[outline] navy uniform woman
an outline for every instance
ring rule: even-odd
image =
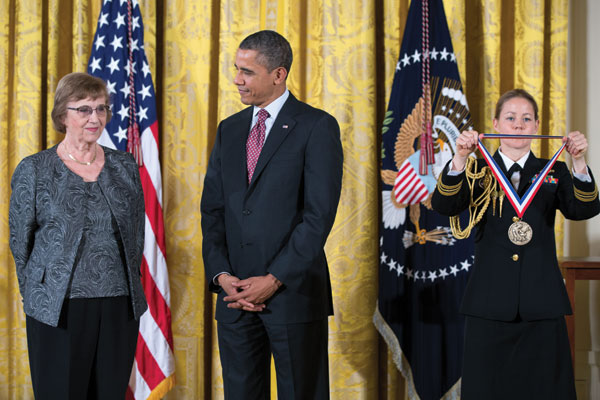
[[[557,261],[554,228],[556,210],[560,210],[566,218],[576,220],[591,218],[600,212],[600,205],[596,184],[584,158],[588,145],[584,135],[579,132],[569,132],[566,147],[572,159],[572,171],[564,162],[556,161],[523,216],[519,218],[482,159],[469,161],[469,156],[476,148],[479,135],[476,131],[465,131],[457,138],[455,154],[442,173],[432,199],[433,208],[444,215],[455,216],[473,204],[480,205],[477,210],[471,210],[473,218],[464,233],[475,227],[475,262],[461,305],[461,312],[466,315],[464,359],[461,396],[463,400],[526,399],[576,399],[572,363],[564,316],[572,312]],[[519,197],[523,195],[549,160],[538,159],[531,151],[531,138],[505,138],[500,140],[500,147],[493,157],[499,167],[515,187]],[[499,134],[536,135],[539,127],[538,109],[534,98],[524,90],[516,89],[504,94],[498,101],[493,126]],[[461,232],[461,227],[454,226],[453,231]]]

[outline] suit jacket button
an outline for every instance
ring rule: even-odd
[[[513,222],[518,222],[520,219],[516,216],[515,215],[512,219]]]
[[[246,216],[250,215],[251,213],[251,211],[247,209],[244,209],[242,212],[243,215]]]
[[[517,254],[515,254],[512,256],[512,260],[514,261],[518,261],[519,257]]]

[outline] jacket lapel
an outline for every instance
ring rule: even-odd
[[[231,160],[234,164],[235,178],[235,186],[246,188],[248,187],[247,172],[247,160],[246,145],[250,131],[254,107],[250,106],[241,114],[239,119],[236,123],[235,130],[237,132],[243,132],[243,134],[236,135],[234,141],[234,151],[239,153],[234,154]]]
[[[295,115],[298,102],[292,94],[290,93],[289,97],[279,113],[271,129],[262,149],[251,181],[249,187],[252,187],[261,174],[264,169],[281,144],[287,136],[293,129],[297,122],[292,118]]]
[[[508,173],[504,162],[498,150],[496,150],[496,151],[493,156],[493,157],[500,169],[506,177],[510,180],[510,177],[507,176]]]
[[[519,182],[519,186],[516,192],[521,196],[531,184],[531,180],[534,175],[540,171],[542,167],[539,159],[531,152],[521,172],[521,176]],[[509,174],[508,173],[504,164],[503,160],[498,151],[496,151],[493,157],[496,162],[499,166],[503,173],[510,182],[510,177],[506,175]]]
[[[250,130],[250,126],[252,119],[252,113],[253,107],[251,106],[240,112],[230,126],[219,133],[224,136],[221,139],[221,155],[224,174],[233,186],[239,188],[244,192],[247,188],[247,167],[246,144]]]
[[[98,177],[98,183],[110,208],[112,214],[117,224],[123,243],[126,255],[130,255],[133,248],[133,243],[131,243],[131,237],[126,226],[124,224],[128,219],[131,210],[126,206],[130,204],[128,197],[129,195],[124,179],[126,179],[120,166],[119,161],[114,155],[113,150],[103,147],[105,155],[105,163],[103,169]],[[127,259],[128,264],[131,260]]]

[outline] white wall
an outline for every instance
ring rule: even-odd
[[[567,99],[568,106],[567,131],[578,130],[585,134],[589,143],[587,158],[588,163],[598,181],[600,177],[600,126],[598,119],[600,112],[600,71],[600,23],[600,2],[596,0],[571,0],[570,9],[568,73],[569,77]],[[576,281],[576,306],[575,310],[576,320],[576,357],[575,371],[578,399],[600,399],[600,281]],[[588,221],[568,221],[565,227],[565,256],[579,257],[600,256],[600,215]]]

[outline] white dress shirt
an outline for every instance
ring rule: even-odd
[[[265,134],[265,143],[267,139],[274,122],[282,108],[284,104],[287,100],[290,94],[287,88],[282,95],[273,101],[268,105],[264,109],[269,113],[269,117],[265,121],[265,125],[266,129]],[[262,109],[254,105],[253,116],[249,129],[249,132],[256,123],[258,119],[258,112]]]

